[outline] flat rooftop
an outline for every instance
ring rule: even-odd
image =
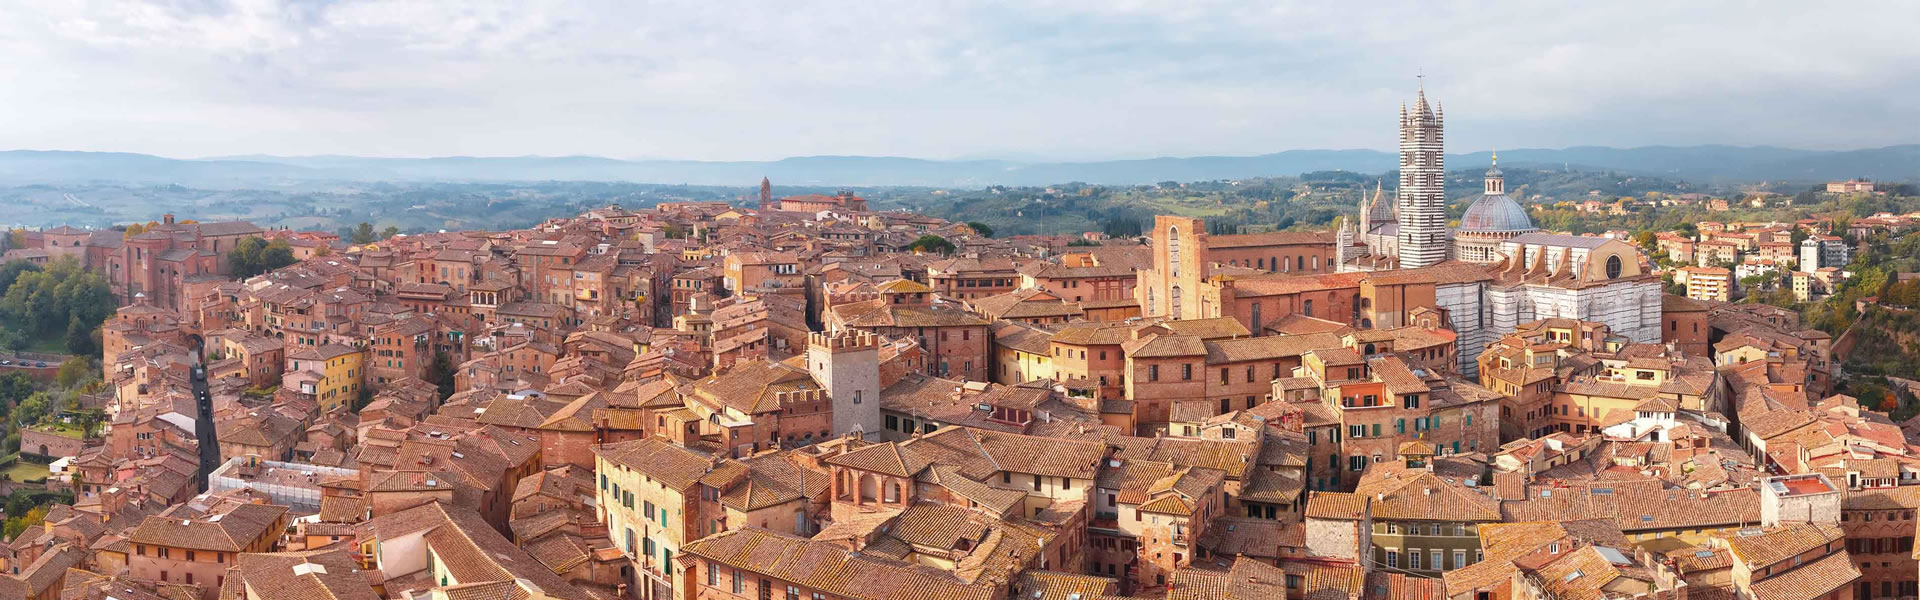
[[[1835,492],[1836,488],[1823,475],[1815,473],[1771,478],[1766,483],[1778,496],[1786,497]]]

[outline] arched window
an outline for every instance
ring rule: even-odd
[[[1168,245],[1169,274],[1173,276],[1178,277],[1180,273],[1180,266],[1181,262],[1180,255],[1180,239],[1177,227],[1169,227],[1167,231]]]
[[[1182,289],[1176,285],[1170,289],[1169,307],[1171,316],[1177,319],[1183,317],[1181,312],[1182,298]]]
[[[1618,254],[1609,256],[1606,265],[1606,278],[1613,279],[1620,277],[1622,270],[1622,262]]]
[[[1314,317],[1314,304],[1312,299],[1304,300],[1302,314],[1305,316],[1310,317]]]
[[[1292,265],[1292,257],[1284,257],[1283,260],[1283,265],[1282,272],[1290,272]]]

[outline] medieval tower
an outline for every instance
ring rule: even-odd
[[[878,337],[872,333],[852,331],[810,333],[807,351],[808,368],[816,381],[827,393],[832,406],[832,435],[838,436],[857,431],[865,439],[878,441],[882,432],[882,418],[879,399],[880,393]]]
[[[760,186],[759,199],[759,208],[763,211],[773,210],[773,203],[771,186],[769,178],[764,176]]]
[[[1429,266],[1448,260],[1451,245],[1446,213],[1443,125],[1443,111],[1429,106],[1422,86],[1411,114],[1403,104],[1400,117],[1399,201],[1397,254],[1401,268],[1416,268]]]

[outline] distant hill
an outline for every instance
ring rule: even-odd
[[[816,156],[767,161],[623,160],[586,156],[379,158],[344,156],[283,157],[258,155],[186,160],[139,154],[18,150],[0,152],[0,184],[100,182],[167,183],[207,186],[251,186],[328,181],[617,181],[674,184],[751,186],[764,176],[784,185],[978,187],[989,185],[1042,185],[1075,181],[1109,185],[1298,175],[1304,172],[1341,170],[1374,174],[1395,170],[1398,158],[1392,153],[1370,150],[1294,150],[1255,156],[1211,156],[1077,162],[1036,162],[1001,160],[939,161],[896,157]],[[1857,177],[1896,181],[1920,178],[1920,144],[1839,152],[1707,145],[1679,147],[1524,149],[1502,151],[1502,160],[1511,165],[1609,170],[1709,183],[1761,181],[1819,181]],[[1448,156],[1450,168],[1465,168],[1488,163],[1488,152]]]

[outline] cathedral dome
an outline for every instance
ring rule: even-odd
[[[1459,231],[1469,233],[1516,233],[1536,231],[1524,208],[1504,193],[1490,193],[1483,196],[1472,204],[1463,215],[1460,222]]]

